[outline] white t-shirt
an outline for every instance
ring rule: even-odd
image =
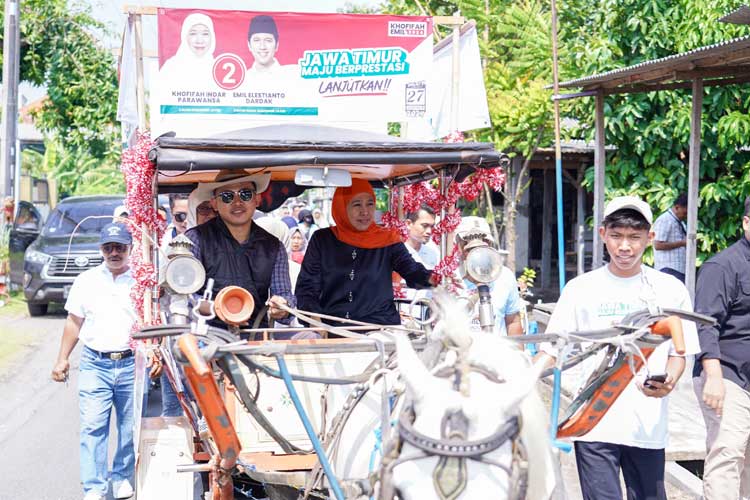
[[[630,278],[620,278],[611,273],[607,266],[594,270],[574,279],[566,285],[547,326],[547,333],[568,332],[606,328],[619,321],[629,313],[647,308],[648,304],[692,311],[692,304],[687,290],[681,282],[672,276],[643,265],[641,274]],[[597,425],[588,433],[577,439],[583,441],[596,441],[650,449],[661,449],[667,446],[668,398],[654,398],[645,396],[638,388],[634,378]],[[593,370],[600,364],[605,353],[601,352],[577,366],[563,372],[563,386],[572,389],[576,394]],[[658,346],[648,360],[648,368],[651,373],[665,373],[668,355],[676,355],[672,348],[672,341],[667,341]],[[683,320],[683,326],[687,356],[700,352],[695,323]],[[555,355],[554,348],[546,344],[542,350]],[[638,375],[642,380],[647,375],[643,368]]]
[[[409,243],[405,243],[405,246],[416,262],[423,264],[426,269],[432,270],[438,265],[438,254],[437,247],[429,241],[427,244],[422,244],[419,250],[414,249]]]
[[[102,352],[122,351],[129,348],[131,329],[136,317],[130,296],[131,289],[136,283],[129,270],[114,279],[106,264],[102,264],[84,272],[76,278],[70,290],[65,309],[70,313],[84,319],[79,335],[80,341],[89,348]]]

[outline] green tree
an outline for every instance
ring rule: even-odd
[[[544,88],[551,80],[551,23],[548,2],[540,0],[472,0],[455,2],[433,1],[429,2],[392,0],[383,6],[386,12],[395,14],[450,15],[457,10],[468,19],[476,21],[484,69],[484,77],[492,128],[471,133],[471,139],[493,142],[498,149],[523,159],[520,171],[507,173],[518,176],[520,182],[507,182],[503,192],[504,202],[503,221],[504,247],[509,253],[507,266],[515,269],[515,258],[517,205],[530,183],[527,176],[531,159],[539,147],[550,144],[553,136],[553,121],[551,92]],[[440,35],[448,36],[445,29]]]
[[[64,161],[48,166],[57,177],[62,191],[76,194],[82,189],[91,190],[91,178],[97,178],[96,188],[121,191],[123,187],[122,176],[114,166],[118,165],[120,150],[116,116],[117,96],[117,79],[113,56],[97,43],[96,34],[104,31],[104,27],[88,14],[84,5],[70,5],[64,0],[25,0],[21,4],[20,20],[21,44],[21,79],[47,88],[47,95],[41,107],[34,112],[35,124],[45,135],[46,143],[62,150],[56,157]]]
[[[567,50],[566,77],[578,77],[610,70],[720,42],[747,33],[747,27],[718,23],[717,19],[744,2],[731,0],[703,2],[687,0],[623,0],[616,2],[601,2],[593,0],[562,0],[560,10],[563,43]],[[606,142],[618,149],[607,160],[606,188],[609,195],[626,192],[643,196],[655,210],[666,210],[679,192],[687,191],[691,97],[689,89],[607,97],[605,102]],[[698,219],[698,245],[699,261],[730,244],[739,234],[742,201],[750,192],[750,156],[745,150],[750,129],[750,91],[740,86],[707,87],[704,93],[702,132],[700,209]],[[572,112],[584,126],[580,132],[593,139],[593,99],[579,100]],[[586,179],[590,187],[593,173],[589,172]]]

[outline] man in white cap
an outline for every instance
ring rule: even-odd
[[[624,477],[628,498],[661,500],[666,498],[664,483],[665,449],[667,441],[667,395],[674,389],[684,370],[687,359],[674,351],[671,340],[658,346],[648,360],[648,364],[628,385],[597,424],[575,441],[576,460],[583,497],[587,500],[621,500],[620,471]],[[547,327],[547,333],[563,333],[607,328],[623,319],[628,313],[654,307],[693,310],[690,297],[684,285],[674,277],[643,265],[642,256],[655,235],[651,230],[653,218],[650,207],[637,197],[623,196],[612,199],[605,208],[602,225],[598,230],[610,257],[609,264],[572,279],[564,288]],[[565,370],[562,385],[578,389],[603,359],[604,353],[590,357],[576,369]],[[700,350],[694,323],[682,321],[687,355],[696,354]],[[540,356],[548,357],[551,365],[559,354],[552,346],[543,344]]]
[[[494,282],[489,284],[494,315],[495,331],[502,335],[521,335],[523,331],[520,316],[521,303],[516,279],[512,271],[504,265],[499,276]],[[492,237],[489,224],[483,218],[475,216],[468,216],[463,218],[456,230],[456,242],[465,260],[467,254],[466,250],[468,241],[473,238],[479,238],[493,248],[495,243]],[[478,285],[466,277],[464,284],[469,293],[476,293]]]
[[[128,498],[134,494],[132,485],[135,463],[133,440],[133,401],[135,377],[135,364],[130,342],[130,332],[136,316],[131,302],[130,293],[135,281],[130,272],[129,257],[132,241],[131,235],[123,224],[111,223],[102,228],[99,244],[104,260],[102,264],[79,275],[72,285],[65,307],[68,312],[58,356],[52,372],[52,379],[59,382],[67,381],[70,367],[69,357],[79,340],[84,344],[79,369],[80,443],[81,482],[85,493],[84,500],[104,500],[108,490],[108,470],[107,455],[111,411],[116,413],[118,438],[112,466],[112,494],[115,499]],[[155,367],[151,372],[154,377],[161,371]],[[150,365],[153,361],[153,351],[149,351]]]
[[[275,320],[288,321],[288,314],[277,306],[284,305],[295,307],[296,301],[291,289],[287,253],[278,239],[253,222],[253,217],[261,201],[260,195],[267,189],[270,182],[270,173],[244,176],[202,186],[201,189],[210,190],[212,206],[219,216],[187,231],[186,236],[194,243],[193,254],[206,268],[206,278],[214,278],[214,296],[224,287],[234,285],[244,287],[253,297],[256,306],[249,321],[253,322],[268,301],[270,317]],[[261,326],[268,325],[267,318],[261,318]]]

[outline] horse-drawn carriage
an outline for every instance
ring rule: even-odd
[[[466,257],[466,273],[480,287],[479,328],[472,328],[471,308],[444,290],[435,292],[426,316],[405,314],[401,325],[376,325],[286,308],[306,326],[297,329],[319,332],[321,340],[272,340],[278,329],[247,326],[247,297],[238,291],[194,297],[210,278],[191,256],[186,239],[175,239],[163,285],[172,302],[164,324],[144,327],[137,338],[164,338],[164,356],[187,419],[191,453],[174,470],[207,473],[210,498],[258,497],[283,498],[486,498],[488,490],[494,498],[550,498],[558,482],[546,411],[534,390],[546,367],[533,363],[519,346],[531,342],[554,342],[563,337],[553,335],[506,339],[492,333],[492,314],[487,314],[487,287],[497,276],[503,263],[487,245],[476,245]],[[442,192],[480,169],[502,166],[504,157],[487,143],[419,143],[325,127],[262,127],[214,138],[194,139],[159,137],[147,155],[156,170],[158,192],[189,192],[202,182],[213,182],[219,172],[271,173],[272,186],[263,197],[261,210],[272,210],[310,186],[344,186],[353,178],[364,178],[394,195],[400,186],[437,179]],[[680,321],[664,321],[665,311],[652,311],[631,317],[619,328],[562,338],[567,343],[596,339],[595,346],[560,362],[554,372],[581,361],[602,346],[622,344],[623,337],[644,351],[672,335],[679,350]],[[640,362],[635,352],[613,352],[612,362],[594,377],[590,391],[576,401],[561,428],[564,436],[576,435],[593,425],[619,393],[606,384],[630,378]],[[148,460],[140,459],[138,481],[157,483],[160,479],[143,471]],[[226,330],[207,324],[217,313],[228,326]],[[148,498],[149,484],[138,484],[138,491]],[[551,436],[557,436],[555,408]]]

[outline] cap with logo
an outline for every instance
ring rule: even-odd
[[[612,199],[605,207],[603,215],[605,218],[617,211],[627,209],[634,210],[642,215],[650,225],[653,224],[653,215],[650,206],[639,198],[635,196],[620,196]]]
[[[126,226],[120,223],[110,223],[103,227],[100,236],[99,244],[102,245],[108,243],[118,243],[128,245],[132,244],[132,237]]]

